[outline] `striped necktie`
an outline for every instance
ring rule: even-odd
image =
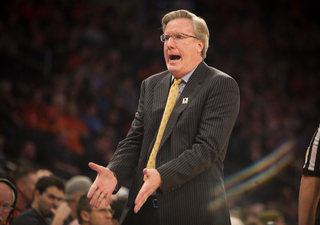
[[[164,132],[166,128],[167,123],[170,117],[172,111],[174,107],[175,106],[179,91],[179,85],[182,81],[181,77],[180,79],[175,79],[174,82],[171,87],[167,100],[166,106],[164,111],[159,129],[157,135],[156,140],[149,158],[147,165],[147,169],[155,169],[156,167],[156,161],[155,161],[158,151],[163,135]]]

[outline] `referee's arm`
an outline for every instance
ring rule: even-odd
[[[319,201],[320,195],[320,177],[305,175],[304,173],[301,178],[300,188],[299,195],[299,225],[314,225],[315,223],[316,209]]]

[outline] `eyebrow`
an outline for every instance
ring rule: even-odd
[[[48,197],[51,199],[58,199],[56,200],[60,201],[64,199],[61,197],[60,198],[55,196],[56,195],[48,193]]]

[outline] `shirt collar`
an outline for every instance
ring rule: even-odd
[[[182,77],[182,80],[185,82],[183,83],[187,83],[194,71],[197,67],[195,68],[190,72],[189,73]],[[172,74],[171,83],[172,83],[175,78]]]

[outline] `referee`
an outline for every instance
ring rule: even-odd
[[[316,211],[320,196],[320,150],[319,146],[320,132],[320,123],[319,126],[311,140],[310,144],[307,150],[305,158],[305,163],[303,167],[302,175],[301,179],[299,195],[299,225],[309,225],[320,224],[319,218],[316,221]]]

